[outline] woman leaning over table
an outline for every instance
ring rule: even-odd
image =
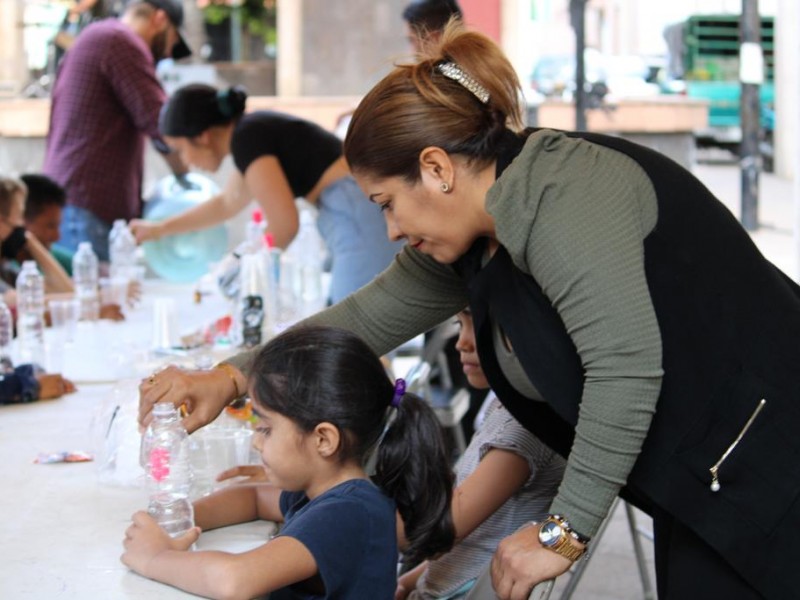
[[[469,305],[474,317],[479,356],[490,383],[505,406],[522,424],[568,458],[564,480],[549,510],[558,516],[515,533],[501,543],[492,562],[493,582],[500,598],[525,599],[535,583],[565,572],[590,542],[618,493],[653,515],[659,598],[785,598],[797,596],[793,570],[800,557],[794,538],[800,524],[800,460],[800,410],[796,405],[800,379],[800,289],[760,254],[736,220],[693,175],[660,154],[620,139],[586,133],[510,129],[520,120],[518,81],[511,66],[492,42],[480,35],[449,27],[439,47],[417,64],[397,67],[366,96],[353,116],[344,154],[365,194],[385,211],[390,237],[408,241],[398,260],[371,285],[310,320],[350,327],[381,353]],[[145,420],[154,400],[188,401],[194,411],[186,420],[191,429],[206,423],[233,395],[232,379],[241,391],[251,355],[241,354],[210,374],[168,371],[141,385],[141,415]]]
[[[319,209],[318,226],[332,258],[330,300],[334,303],[366,284],[389,264],[401,247],[400,243],[389,241],[379,209],[365,201],[342,155],[342,143],[336,136],[313,123],[290,115],[272,111],[257,111],[245,114],[247,93],[240,87],[219,90],[203,84],[192,84],[179,89],[167,101],[160,116],[159,129],[168,144],[179,152],[185,163],[210,172],[217,172],[226,156],[232,155],[236,170],[228,180],[222,193],[190,210],[160,222],[133,220],[130,225],[139,242],[208,227],[233,217],[256,199],[267,219],[267,229],[278,247],[285,248],[298,233],[299,217],[294,198],[302,197]]]

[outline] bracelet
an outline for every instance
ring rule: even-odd
[[[570,524],[563,516],[556,514],[550,514],[546,516],[559,522],[567,533],[574,539],[579,542],[585,545],[589,544],[590,538],[581,534],[574,530]]]
[[[233,400],[234,402],[241,397],[242,393],[240,392],[236,376],[235,368],[231,365],[227,363],[222,362],[217,364],[214,368],[223,370],[228,375],[231,380],[233,384],[235,393]]]

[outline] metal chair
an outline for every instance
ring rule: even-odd
[[[460,456],[466,450],[466,441],[460,423],[470,406],[470,395],[468,390],[462,388],[453,392],[445,388],[431,385],[431,375],[433,370],[430,363],[426,361],[422,361],[410,369],[405,378],[408,391],[421,397],[432,407],[441,425],[451,433],[456,454]]]
[[[497,600],[497,597],[492,586],[490,572],[488,567],[477,580],[475,584],[464,599],[466,600]],[[527,600],[548,600],[551,594],[554,584],[554,580],[550,579],[536,585],[532,590]]]
[[[634,508],[628,503],[623,501],[627,520],[632,540],[634,555],[642,584],[644,600],[655,600],[655,592],[652,586],[641,541],[641,536],[653,541],[653,533],[637,526]],[[620,500],[618,497],[612,505],[608,515],[601,525],[591,544],[595,549],[583,560],[577,562],[569,572],[570,579],[561,594],[558,600],[570,600],[578,584],[595,552],[596,548],[603,536]]]
[[[632,538],[634,553],[643,589],[643,599],[648,600],[656,600],[655,592],[652,586],[641,541],[641,536],[653,541],[652,532],[638,527],[633,506],[623,501],[628,524]],[[594,550],[585,558],[577,562],[567,574],[569,580],[558,600],[570,600],[577,586],[596,550]],[[467,595],[465,600],[498,600],[492,586],[488,567]],[[530,595],[528,600],[548,600],[554,588],[555,580],[549,580],[536,585]],[[609,516],[604,520],[591,545],[596,547],[602,538],[619,501],[617,498],[609,511]]]

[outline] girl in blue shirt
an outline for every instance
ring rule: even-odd
[[[347,331],[325,327],[299,327],[270,340],[255,360],[249,386],[259,420],[255,446],[260,451],[269,484],[229,487],[194,504],[197,527],[178,539],[171,539],[145,511],[136,513],[126,533],[122,562],[140,574],[196,594],[214,598],[252,598],[271,592],[271,600],[335,598],[339,600],[393,599],[396,586],[397,558],[396,509],[405,524],[405,561],[413,563],[451,548],[454,533],[450,511],[452,476],[440,426],[431,408],[415,395],[406,394],[403,380],[391,384],[378,357],[360,338]],[[205,551],[188,552],[202,530],[254,520],[260,518],[284,523],[279,536],[256,549],[240,554]],[[364,464],[377,445],[377,467],[372,481],[366,474]]]

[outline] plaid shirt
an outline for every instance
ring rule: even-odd
[[[158,138],[158,115],[166,96],[156,77],[153,57],[146,43],[125,25],[116,19],[107,19],[88,26],[78,37],[74,46],[67,52],[59,70],[52,96],[49,134],[43,171],[66,189],[68,204],[85,208],[107,223],[119,218],[129,219],[140,216],[142,207],[142,179],[146,136]]]

